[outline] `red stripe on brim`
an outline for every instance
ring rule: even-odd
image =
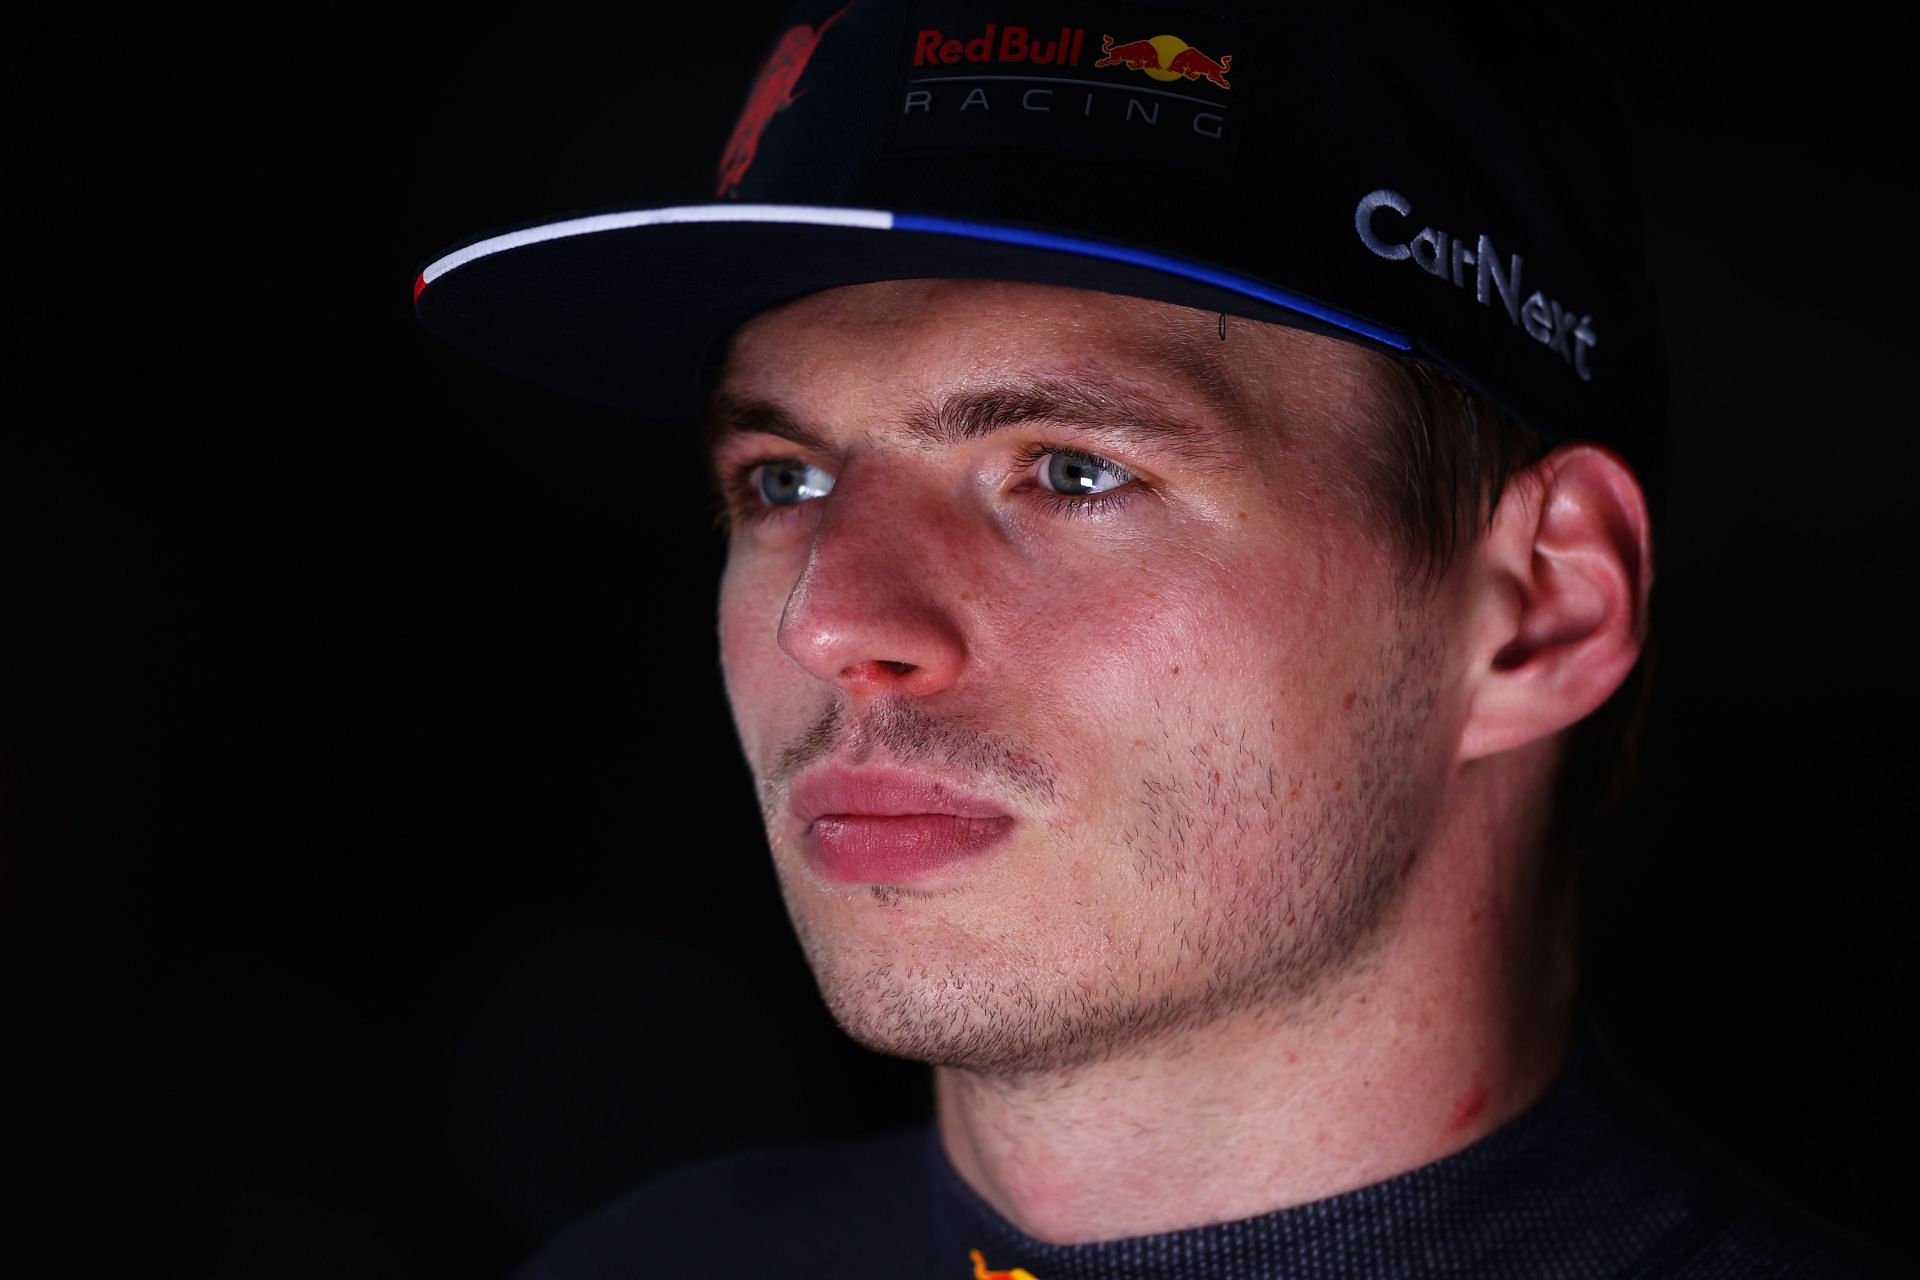
[[[424,273],[417,275],[413,286],[412,299],[417,304],[418,299],[426,286],[426,282],[424,277]]]

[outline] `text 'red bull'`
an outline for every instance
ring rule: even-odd
[[[948,38],[939,30],[921,30],[916,35],[912,66],[953,65],[964,63],[1022,63],[1064,65],[1078,65],[1086,31],[1081,28],[1062,27],[1056,37],[1046,40],[1036,40],[1027,28],[1016,26],[999,27],[995,24],[987,24],[984,33],[971,39]]]

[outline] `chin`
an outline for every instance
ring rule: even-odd
[[[901,983],[898,969],[873,972],[848,982],[822,982],[821,989],[834,1020],[851,1039],[877,1053],[918,1062],[1000,1076],[1070,1066],[1051,1032],[1056,1025],[1042,1002],[1036,1009],[1032,991],[996,989],[993,997],[985,998],[957,975],[917,970]]]
[[[882,938],[868,935],[863,927],[874,922],[846,918],[874,911],[865,892],[826,921],[815,915],[795,915],[797,933],[828,1011],[847,1036],[876,1053],[930,1064],[997,1072],[1058,1054],[1048,1043],[1065,1021],[1062,997],[1035,984],[1033,974],[1054,972],[1055,964],[947,925],[920,935],[887,931],[887,921],[881,920]]]
[[[822,996],[835,1023],[856,1043],[884,1055],[1006,1079],[1057,1073],[1111,1059],[1147,1042],[1204,1022],[1220,1012],[1204,994],[1139,997],[1063,976],[1059,957],[1043,957],[988,945],[966,954],[926,947],[888,949],[871,945],[812,945],[805,930],[800,934]]]

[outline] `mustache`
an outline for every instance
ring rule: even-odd
[[[1030,803],[1049,804],[1055,797],[1055,775],[1037,753],[1008,738],[950,718],[937,718],[908,698],[881,696],[854,714],[845,700],[832,701],[819,718],[780,750],[767,774],[766,799],[784,795],[794,777],[814,764],[839,755],[858,764],[879,755],[902,767],[932,766],[961,785]]]

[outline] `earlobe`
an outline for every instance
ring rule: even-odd
[[[1492,529],[1479,545],[1471,601],[1470,697],[1458,758],[1473,759],[1526,745],[1564,729],[1597,709],[1628,676],[1646,640],[1652,573],[1650,517],[1642,488],[1625,461],[1604,446],[1584,443],[1560,447],[1510,482],[1495,512]]]

